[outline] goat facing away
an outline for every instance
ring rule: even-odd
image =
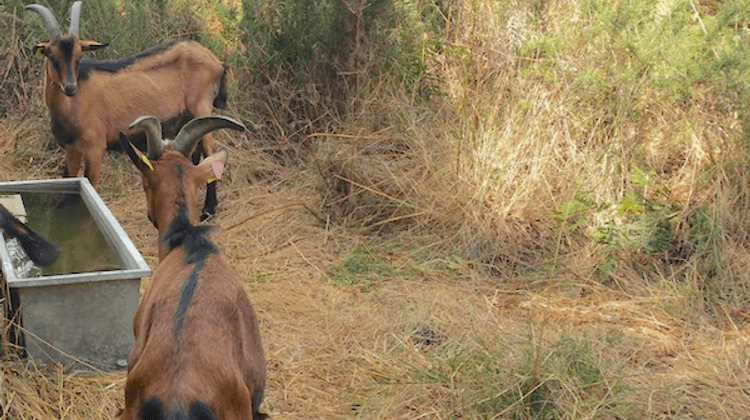
[[[94,61],[82,58],[84,53],[107,47],[106,43],[79,39],[81,1],[75,1],[71,7],[69,33],[62,33],[59,24],[50,10],[38,4],[27,5],[24,9],[39,14],[51,39],[35,44],[34,52],[41,51],[45,58],[45,100],[49,110],[51,130],[54,138],[65,150],[64,176],[77,176],[83,159],[85,166],[85,175],[95,187],[99,186],[103,155],[109,146],[119,146],[119,131],[134,135],[127,125],[141,115],[152,115],[164,122],[165,137],[173,138],[179,128],[192,118],[213,114],[213,107],[224,108],[227,100],[226,79],[226,67],[213,53],[196,41],[179,40],[163,43],[126,58],[110,61]],[[217,205],[216,184],[208,183],[201,220],[215,214]],[[192,159],[196,164],[202,155],[207,156],[215,152],[211,134],[206,134]]]
[[[141,173],[147,200],[148,217],[159,232],[159,264],[137,310],[133,321],[135,344],[129,357],[123,420],[209,419],[234,420],[263,419],[268,417],[259,411],[266,381],[266,361],[260,338],[258,321],[253,306],[239,280],[217,248],[205,235],[211,226],[197,226],[194,204],[198,186],[208,178],[219,177],[228,157],[225,149],[205,158],[200,164],[194,165],[188,158],[202,135],[217,128],[246,129],[241,123],[225,117],[201,117],[188,122],[180,131],[173,142],[162,141],[159,119],[149,116],[140,118],[130,126],[146,132],[147,154],[143,155],[121,134],[121,141],[130,158]]]

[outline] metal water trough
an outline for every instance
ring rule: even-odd
[[[100,271],[81,270],[75,274],[47,275],[36,277],[26,277],[14,267],[6,241],[0,241],[0,259],[9,287],[17,292],[21,309],[26,348],[30,357],[44,362],[58,362],[78,368],[92,366],[104,370],[123,369],[133,344],[132,319],[138,304],[140,279],[151,275],[150,268],[95,190],[86,178],[67,178],[62,179],[0,183],[0,191],[22,193],[42,192],[46,193],[79,194],[99,230],[110,247],[120,259],[119,269]]]

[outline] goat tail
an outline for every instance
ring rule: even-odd
[[[219,85],[219,89],[217,95],[214,99],[213,104],[214,107],[220,109],[226,109],[228,97],[226,75],[227,77],[228,65],[224,64],[222,73],[220,77]]]
[[[42,266],[50,265],[56,260],[60,253],[61,249],[59,245],[51,242],[32,230],[26,225],[12,215],[4,206],[0,205],[0,227],[6,234],[12,238],[16,238],[24,251],[32,262],[37,265]]]
[[[152,397],[142,406],[139,416],[141,420],[216,420],[215,416],[209,407],[204,402],[198,401],[193,402],[187,414],[179,413],[168,413],[159,397]]]

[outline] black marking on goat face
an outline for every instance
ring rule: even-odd
[[[71,37],[66,37],[59,40],[58,44],[62,58],[62,63],[57,63],[56,68],[60,77],[64,93],[69,96],[74,96],[77,92],[77,76],[78,58],[74,63],[74,59],[73,55],[75,46],[75,40]],[[64,77],[60,64],[64,67]]]
[[[72,58],[75,44],[72,37],[66,37],[60,39],[58,45],[61,51],[62,57],[65,61],[70,62]]]
[[[60,62],[54,55],[50,54],[45,54],[50,61],[54,70],[57,74],[59,77],[61,81],[62,79],[62,73],[60,65]]]

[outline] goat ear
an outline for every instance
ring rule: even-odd
[[[121,145],[128,155],[132,161],[141,172],[146,172],[146,168],[152,171],[154,170],[153,165],[147,157],[142,153],[134,146],[132,144],[124,133],[121,132],[119,133]]]
[[[108,43],[102,43],[97,41],[91,40],[81,40],[81,46],[83,51],[94,51],[108,46]]]
[[[32,49],[32,55],[35,55],[40,50],[42,54],[46,56],[48,53],[48,42],[44,41],[46,42],[41,42],[36,44]]]
[[[201,163],[196,166],[197,169],[196,176],[198,182],[213,182],[220,179],[225,165],[228,159],[228,153],[225,148],[203,159]]]

